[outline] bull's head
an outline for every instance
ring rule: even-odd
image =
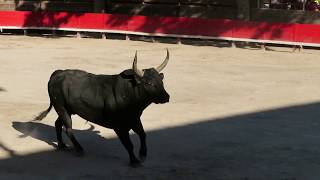
[[[146,92],[149,98],[155,103],[164,103],[168,102],[170,97],[169,95],[164,88],[163,81],[164,76],[163,73],[160,73],[166,66],[169,60],[169,52],[167,48],[167,55],[165,59],[161,65],[156,68],[151,68],[142,70],[138,69],[137,64],[137,53],[136,51],[135,55],[132,68],[135,73],[139,78],[140,84]]]

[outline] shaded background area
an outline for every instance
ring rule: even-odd
[[[94,6],[93,0],[88,1],[86,0],[69,0],[65,1],[65,0],[61,1],[57,0],[42,0],[38,1],[30,0],[13,0],[10,2],[11,1],[6,1],[8,4],[14,1],[14,10],[23,11],[53,11],[57,12],[61,11],[66,12],[79,12],[77,13],[86,12],[94,12]]]
[[[128,178],[139,179],[209,179],[235,180],[254,179],[264,180],[277,179],[317,179],[320,175],[319,169],[320,165],[320,135],[319,131],[320,102],[286,107],[216,119],[209,119],[201,122],[156,130],[148,132],[149,157],[143,168],[133,169],[127,167],[127,154],[117,138],[106,139],[100,136],[98,131],[94,131],[94,126],[87,130],[79,130],[74,132],[88,153],[83,158],[75,157],[69,152],[46,151],[36,152],[22,156],[13,154],[10,149],[0,146],[4,150],[10,153],[11,157],[0,160],[1,172],[0,178],[10,177],[15,178],[19,177],[41,179],[44,175],[48,179],[99,179],[106,177],[113,179],[124,179]],[[30,122],[13,122],[12,127],[24,137],[28,136],[50,144],[55,143],[55,130],[53,126]],[[139,139],[135,136],[131,137],[135,140]]]
[[[24,27],[59,28],[77,28],[78,19],[89,12],[104,13],[118,15],[105,20],[102,18],[90,18],[90,15],[85,18],[88,25],[88,29],[98,29],[119,30],[119,27],[124,27],[121,31],[126,31],[125,27],[135,25],[134,31],[148,33],[178,34],[186,35],[216,37],[232,37],[232,33],[241,32],[240,35],[234,36],[237,38],[295,42],[318,43],[319,39],[311,37],[317,36],[317,28],[304,27],[299,29],[311,29],[309,33],[301,38],[294,38],[296,32],[300,33],[297,37],[301,37],[301,30],[295,30],[294,23],[306,23],[317,24],[319,19],[319,13],[310,11],[306,11],[300,10],[301,2],[298,8],[292,7],[285,9],[273,9],[270,3],[267,9],[264,1],[250,0],[154,0],[106,0],[104,1],[98,0],[87,1],[83,0],[69,1],[48,0],[50,1],[16,0],[0,0],[0,9],[6,10],[29,11],[34,12],[27,15],[24,23]],[[142,15],[146,17],[138,21],[130,21],[132,15]],[[186,18],[197,18],[195,23],[191,21],[185,21]],[[162,17],[174,17],[174,20],[163,20]],[[218,19],[222,23],[209,23]],[[289,7],[287,2],[279,5],[284,4]],[[180,32],[182,28],[186,32]],[[109,28],[102,28],[107,25]]]
[[[3,8],[4,10],[7,3],[7,9],[27,11],[38,11],[42,10],[51,11],[83,12],[92,12],[118,14],[134,15],[157,16],[199,17],[208,18],[236,18],[237,8],[237,4],[236,0],[165,0],[96,0],[87,1],[85,0],[66,1],[52,0],[42,1],[27,0],[22,1],[18,0],[7,1],[9,0],[3,2]]]
[[[278,0],[274,1],[264,0],[186,0],[92,0],[88,1],[84,0],[66,0],[62,1],[56,0],[43,0],[39,1],[31,0],[0,0],[0,10],[36,11],[56,11],[76,12],[80,13],[89,12],[134,15],[157,16],[191,17],[194,18],[217,19],[242,19],[256,21],[278,22],[289,23],[319,23],[319,13],[311,11],[307,11],[303,10],[302,2],[297,0]]]

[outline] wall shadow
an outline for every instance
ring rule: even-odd
[[[93,12],[94,10],[94,6],[93,1],[79,0],[63,0],[65,1],[57,0],[35,0],[37,1],[31,0],[26,1],[24,0],[14,0],[15,10],[22,11],[52,11],[59,12],[57,11],[64,12]]]
[[[202,9],[203,8],[207,9],[210,6],[193,7],[193,5],[182,5],[178,14],[165,7],[175,7],[175,4],[167,4],[164,6],[157,4],[150,4],[141,6],[137,6],[132,3],[128,3],[128,8],[123,1],[124,6],[120,6],[118,10],[114,10],[115,13],[121,17],[112,17],[107,19],[105,23],[111,27],[126,27],[131,18],[127,15],[139,15],[152,16],[154,19],[141,20],[141,22],[134,22],[135,26],[134,31],[151,33],[160,32],[167,34],[180,34],[181,32],[177,32],[177,26],[179,31],[183,30],[182,34],[202,35],[215,37],[224,36],[227,32],[230,36],[231,31],[241,31],[245,34],[250,32],[250,36],[245,35],[246,38],[253,39],[265,39],[266,35],[269,39],[280,40],[285,32],[284,29],[290,25],[279,25],[279,27],[274,26],[267,23],[261,24],[253,21],[248,23],[238,22],[236,19],[235,15],[229,16],[235,21],[225,21],[208,31],[208,26],[203,25],[199,26],[199,30],[197,30],[192,26],[197,26],[197,23],[190,24],[184,21],[178,22],[170,20],[161,21],[156,18],[167,17],[179,17],[183,19],[184,17],[199,18],[200,22],[212,19],[226,19],[229,17],[219,16],[211,16],[207,14],[214,13],[225,15],[225,10],[210,10],[210,13]],[[92,12],[93,6],[93,2],[78,1],[73,2],[43,1],[22,1],[16,0],[15,3],[18,10],[32,10],[33,12],[26,15],[23,26],[28,27],[45,27],[52,28],[69,27],[73,27],[72,23],[76,23],[75,18],[81,17],[87,12]],[[30,35],[40,34],[45,37],[51,38],[68,37],[64,33],[60,33],[43,30],[28,30],[28,33],[33,33]],[[232,47],[219,41],[209,44],[194,41],[184,40],[187,44],[199,46],[206,45],[218,47]],[[237,5],[232,5],[233,9],[231,14],[236,14]],[[257,47],[245,45],[244,48],[253,49]],[[150,6],[156,6],[158,11],[153,10]],[[71,13],[64,13],[60,11],[73,12]],[[146,40],[143,38],[137,38],[143,41]],[[108,13],[114,13],[111,9]],[[168,11],[167,15],[163,10]],[[210,8],[219,8],[214,6],[213,6]],[[101,34],[97,35],[100,39]],[[73,38],[76,34],[72,34]],[[180,41],[176,41],[176,43],[180,43]],[[251,32],[250,28],[254,29]]]
[[[185,17],[205,19],[230,19],[237,20],[238,6],[237,1],[177,1],[173,2],[165,1],[145,1],[148,3],[142,3],[142,0],[129,0],[127,1],[105,1],[106,6],[105,9],[107,13],[122,15],[139,15],[159,17]],[[29,27],[35,26],[48,27],[53,27],[57,28],[62,26],[71,22],[70,19],[82,16],[85,12],[94,12],[94,2],[81,0],[73,1],[56,1],[52,0],[46,1],[28,1],[14,0],[16,10],[21,11],[32,11],[36,13],[31,13],[25,18],[24,26]],[[250,11],[252,24],[248,24],[248,28],[258,26],[255,22],[284,23],[294,24],[295,23],[318,23],[319,19],[319,13],[315,12],[296,10],[260,9],[252,5]],[[264,35],[268,37],[267,39],[278,40],[282,39],[288,24],[284,24],[280,27],[265,25],[261,25],[252,32],[250,32],[250,37],[246,36],[246,38],[257,39],[264,39]],[[136,29],[143,29],[147,26],[148,32],[155,32],[160,29],[168,29],[169,34],[176,34],[171,30],[179,22],[164,22],[152,27],[148,25],[148,21],[144,22],[137,22],[141,25]],[[119,18],[110,18],[106,23],[115,27],[120,26],[124,26],[128,23],[127,19]],[[231,30],[232,25],[222,23],[214,29],[225,29],[217,34],[209,34],[208,36],[219,36],[224,33]],[[191,26],[178,26],[182,29],[195,29]],[[64,14],[60,12],[73,12],[74,13]],[[239,28],[246,29],[245,25]],[[214,43],[219,47],[220,43]],[[49,13],[42,13],[44,12],[51,12]],[[194,45],[198,45],[196,42]]]
[[[70,22],[74,23],[74,19],[72,22],[71,20],[73,18],[77,18],[83,15],[83,13],[68,13],[58,12],[48,11],[44,10],[44,11],[29,13],[26,15],[25,20],[23,26],[26,27],[32,27],[55,28],[59,28],[65,25],[71,24],[70,23]]]
[[[134,24],[134,31],[140,32],[151,33],[176,34],[196,36],[221,37],[232,37],[235,33],[237,38],[244,38],[260,40],[262,39],[279,40],[287,39],[290,37],[284,37],[284,33],[288,32],[288,29],[293,28],[294,25],[290,24],[274,24],[266,22],[243,21],[223,19],[216,19],[200,18],[195,21],[191,19],[180,18],[178,19],[161,19],[161,17],[141,18],[139,22],[133,21],[131,16],[124,16],[117,18],[107,18],[105,24],[109,25],[112,27],[126,27],[130,21],[130,23]],[[177,44],[180,43],[189,45],[202,46],[228,47],[232,47],[232,45],[220,40],[214,40],[215,42],[211,43],[207,43],[212,40],[207,39],[187,38],[182,38],[177,41],[169,41]],[[245,41],[244,39],[242,42],[237,43],[236,47],[241,47],[249,49],[261,49],[254,43],[241,43]],[[147,39],[143,38],[136,38],[134,39],[144,41]],[[198,26],[198,29],[193,27]],[[162,38],[161,36],[156,39]]]
[[[17,174],[27,177],[54,179],[102,179],[107,177],[111,179],[198,179],[241,180],[248,179],[268,180],[273,179],[285,180],[298,179],[317,179],[320,175],[320,120],[320,102],[280,108],[215,119],[210,119],[197,123],[156,130],[148,132],[149,157],[143,168],[132,169],[127,166],[127,154],[117,138],[106,139],[93,130],[76,131],[76,135],[88,153],[82,158],[75,157],[69,152],[60,152],[51,150],[36,152],[25,155],[12,155],[5,159],[0,159],[0,174],[8,175],[13,177]],[[39,123],[31,123],[13,122],[13,128],[22,133],[22,137],[31,137],[51,145],[55,143],[55,131],[53,126],[46,125]],[[134,134],[132,137],[137,148],[137,138]],[[1,147],[5,150],[10,148]]]
[[[79,0],[75,1],[56,1],[52,0],[46,1],[29,1],[15,0],[14,2],[15,6],[15,10],[20,11],[29,11],[33,13],[26,13],[24,18],[23,27],[40,27],[44,29],[31,30],[33,29],[28,30],[28,35],[35,36],[41,35],[42,37],[53,38],[65,37],[65,33],[60,33],[44,30],[47,28],[54,28],[67,27],[71,23],[76,23],[72,18],[77,18],[83,15],[84,13],[93,11],[93,3],[91,2]],[[73,25],[71,24],[71,28]],[[64,13],[69,12],[71,13]]]

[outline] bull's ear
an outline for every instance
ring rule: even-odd
[[[163,80],[164,79],[164,75],[165,74],[161,73],[159,74],[161,79]]]
[[[135,74],[133,70],[129,69],[127,70],[126,70],[120,73],[121,77],[128,79],[133,78]]]
[[[139,85],[141,82],[141,77],[137,76],[139,75],[134,75],[133,81],[135,85]]]
[[[131,82],[135,85],[137,85],[141,83],[141,77],[140,77],[131,69],[127,69],[129,70],[126,70],[121,73],[120,72],[121,77],[126,79],[130,79]]]

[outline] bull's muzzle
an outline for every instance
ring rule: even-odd
[[[163,104],[169,102],[170,98],[170,95],[167,93],[166,93],[158,100],[154,102],[157,104]]]

